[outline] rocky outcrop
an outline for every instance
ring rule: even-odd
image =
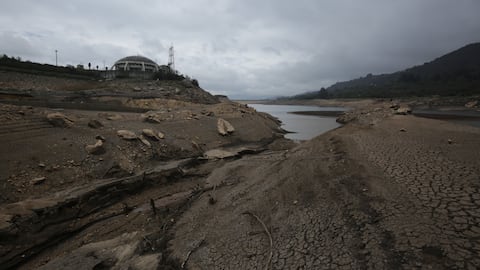
[[[73,126],[74,121],[69,118],[65,115],[61,113],[57,112],[53,113],[51,113],[46,116],[48,122],[54,126],[58,127],[62,127],[67,128]]]
[[[220,135],[224,136],[234,132],[235,130],[233,126],[227,121],[221,118],[220,117],[217,121],[217,130]]]

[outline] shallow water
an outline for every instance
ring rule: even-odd
[[[282,123],[282,128],[290,132],[295,132],[286,134],[285,137],[294,140],[308,140],[330,130],[341,126],[336,121],[336,117],[329,117],[294,114],[288,112],[309,111],[344,111],[346,108],[336,107],[301,106],[297,105],[276,105],[254,104],[249,104],[247,105],[254,108],[260,112],[264,112],[278,118]]]
[[[466,110],[451,110],[445,111],[429,109],[421,109],[423,110],[418,109],[413,111],[413,115],[421,117],[430,118],[444,120],[456,123],[461,124],[472,126],[480,128],[480,112],[476,111]]]

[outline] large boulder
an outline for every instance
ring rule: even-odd
[[[220,117],[217,121],[217,129],[219,134],[223,136],[227,135],[234,132],[235,130],[233,126],[227,121],[221,118]]]
[[[47,118],[48,122],[54,126],[59,127],[69,127],[73,126],[74,121],[69,118],[65,115],[61,113],[57,112],[53,113],[51,113],[47,115]]]
[[[128,130],[118,130],[117,133],[118,136],[123,139],[128,140],[135,140],[139,137],[133,132]]]

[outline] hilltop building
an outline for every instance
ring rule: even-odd
[[[123,58],[116,61],[112,68],[113,69],[119,71],[130,71],[134,72],[136,71],[151,72],[155,72],[159,71],[159,66],[152,60],[146,57],[142,56],[128,56]]]

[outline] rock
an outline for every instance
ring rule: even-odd
[[[96,129],[103,127],[103,125],[100,121],[96,120],[91,120],[88,122],[88,126],[91,128]]]
[[[43,183],[46,179],[46,177],[39,177],[32,179],[30,182],[31,185],[38,185]]]
[[[151,147],[151,143],[142,135],[141,135],[138,137],[141,142],[145,145],[150,148]]]
[[[97,140],[97,141],[95,144],[91,145],[87,145],[85,148],[86,152],[90,154],[97,155],[102,154],[106,152],[104,147],[103,144],[103,140]]]
[[[117,114],[109,114],[107,117],[107,119],[112,121],[116,120],[119,120],[123,118],[121,115]]]
[[[164,133],[160,132],[159,131],[157,135],[159,139],[164,139],[165,137]]]
[[[405,128],[401,128],[400,131],[402,132],[406,132],[406,129]]]
[[[155,123],[159,123],[163,121],[164,120],[161,115],[162,114],[151,111],[149,111],[144,114],[141,115],[141,119],[146,122]]]
[[[74,121],[68,118],[68,117],[61,113],[57,112],[53,113],[51,113],[47,115],[47,119],[49,123],[50,123],[54,126],[59,127],[69,127],[73,126]]]
[[[134,140],[138,138],[138,137],[134,132],[127,130],[118,130],[117,133],[117,135],[123,139],[128,140]]]
[[[101,135],[97,135],[95,138],[95,139],[100,140],[104,142],[106,141],[105,137]]]
[[[224,136],[228,134],[233,133],[235,130],[233,126],[227,121],[221,118],[220,117],[217,121],[217,127],[218,133]]]
[[[138,92],[142,90],[140,87],[135,87],[134,86],[133,91]]]
[[[449,144],[453,144],[454,141],[452,139],[448,139],[447,142]]]
[[[394,104],[391,104],[390,108],[396,110],[400,108],[400,105],[396,103],[392,103]]]
[[[471,101],[465,104],[465,107],[468,108],[473,108],[477,107],[478,103],[478,101],[476,100],[472,101]]]
[[[73,250],[71,252],[59,255],[52,259],[47,263],[37,268],[40,270],[75,269],[99,269],[103,268],[114,269],[138,269],[153,270],[158,268],[162,261],[162,253],[155,253],[151,250],[147,253],[142,252],[148,242],[150,250],[157,246],[150,246],[153,241],[147,240],[148,236],[141,235],[138,231],[135,232],[125,233],[114,238],[98,242],[89,243]]]
[[[150,129],[143,129],[142,132],[143,135],[154,140],[158,140],[160,139],[158,135],[154,130]]]
[[[44,163],[40,163],[39,162],[38,167],[43,168],[47,167],[46,166]]]
[[[208,159],[222,159],[236,156],[239,153],[236,153],[228,151],[221,149],[213,149],[204,153],[204,157]]]
[[[338,117],[337,116],[336,122],[340,123],[341,124],[345,124],[353,121],[356,120],[356,116],[353,113],[349,112],[344,112],[343,114]]]
[[[411,109],[410,107],[401,107],[395,110],[395,114],[400,115],[405,115],[410,114],[412,110]]]

